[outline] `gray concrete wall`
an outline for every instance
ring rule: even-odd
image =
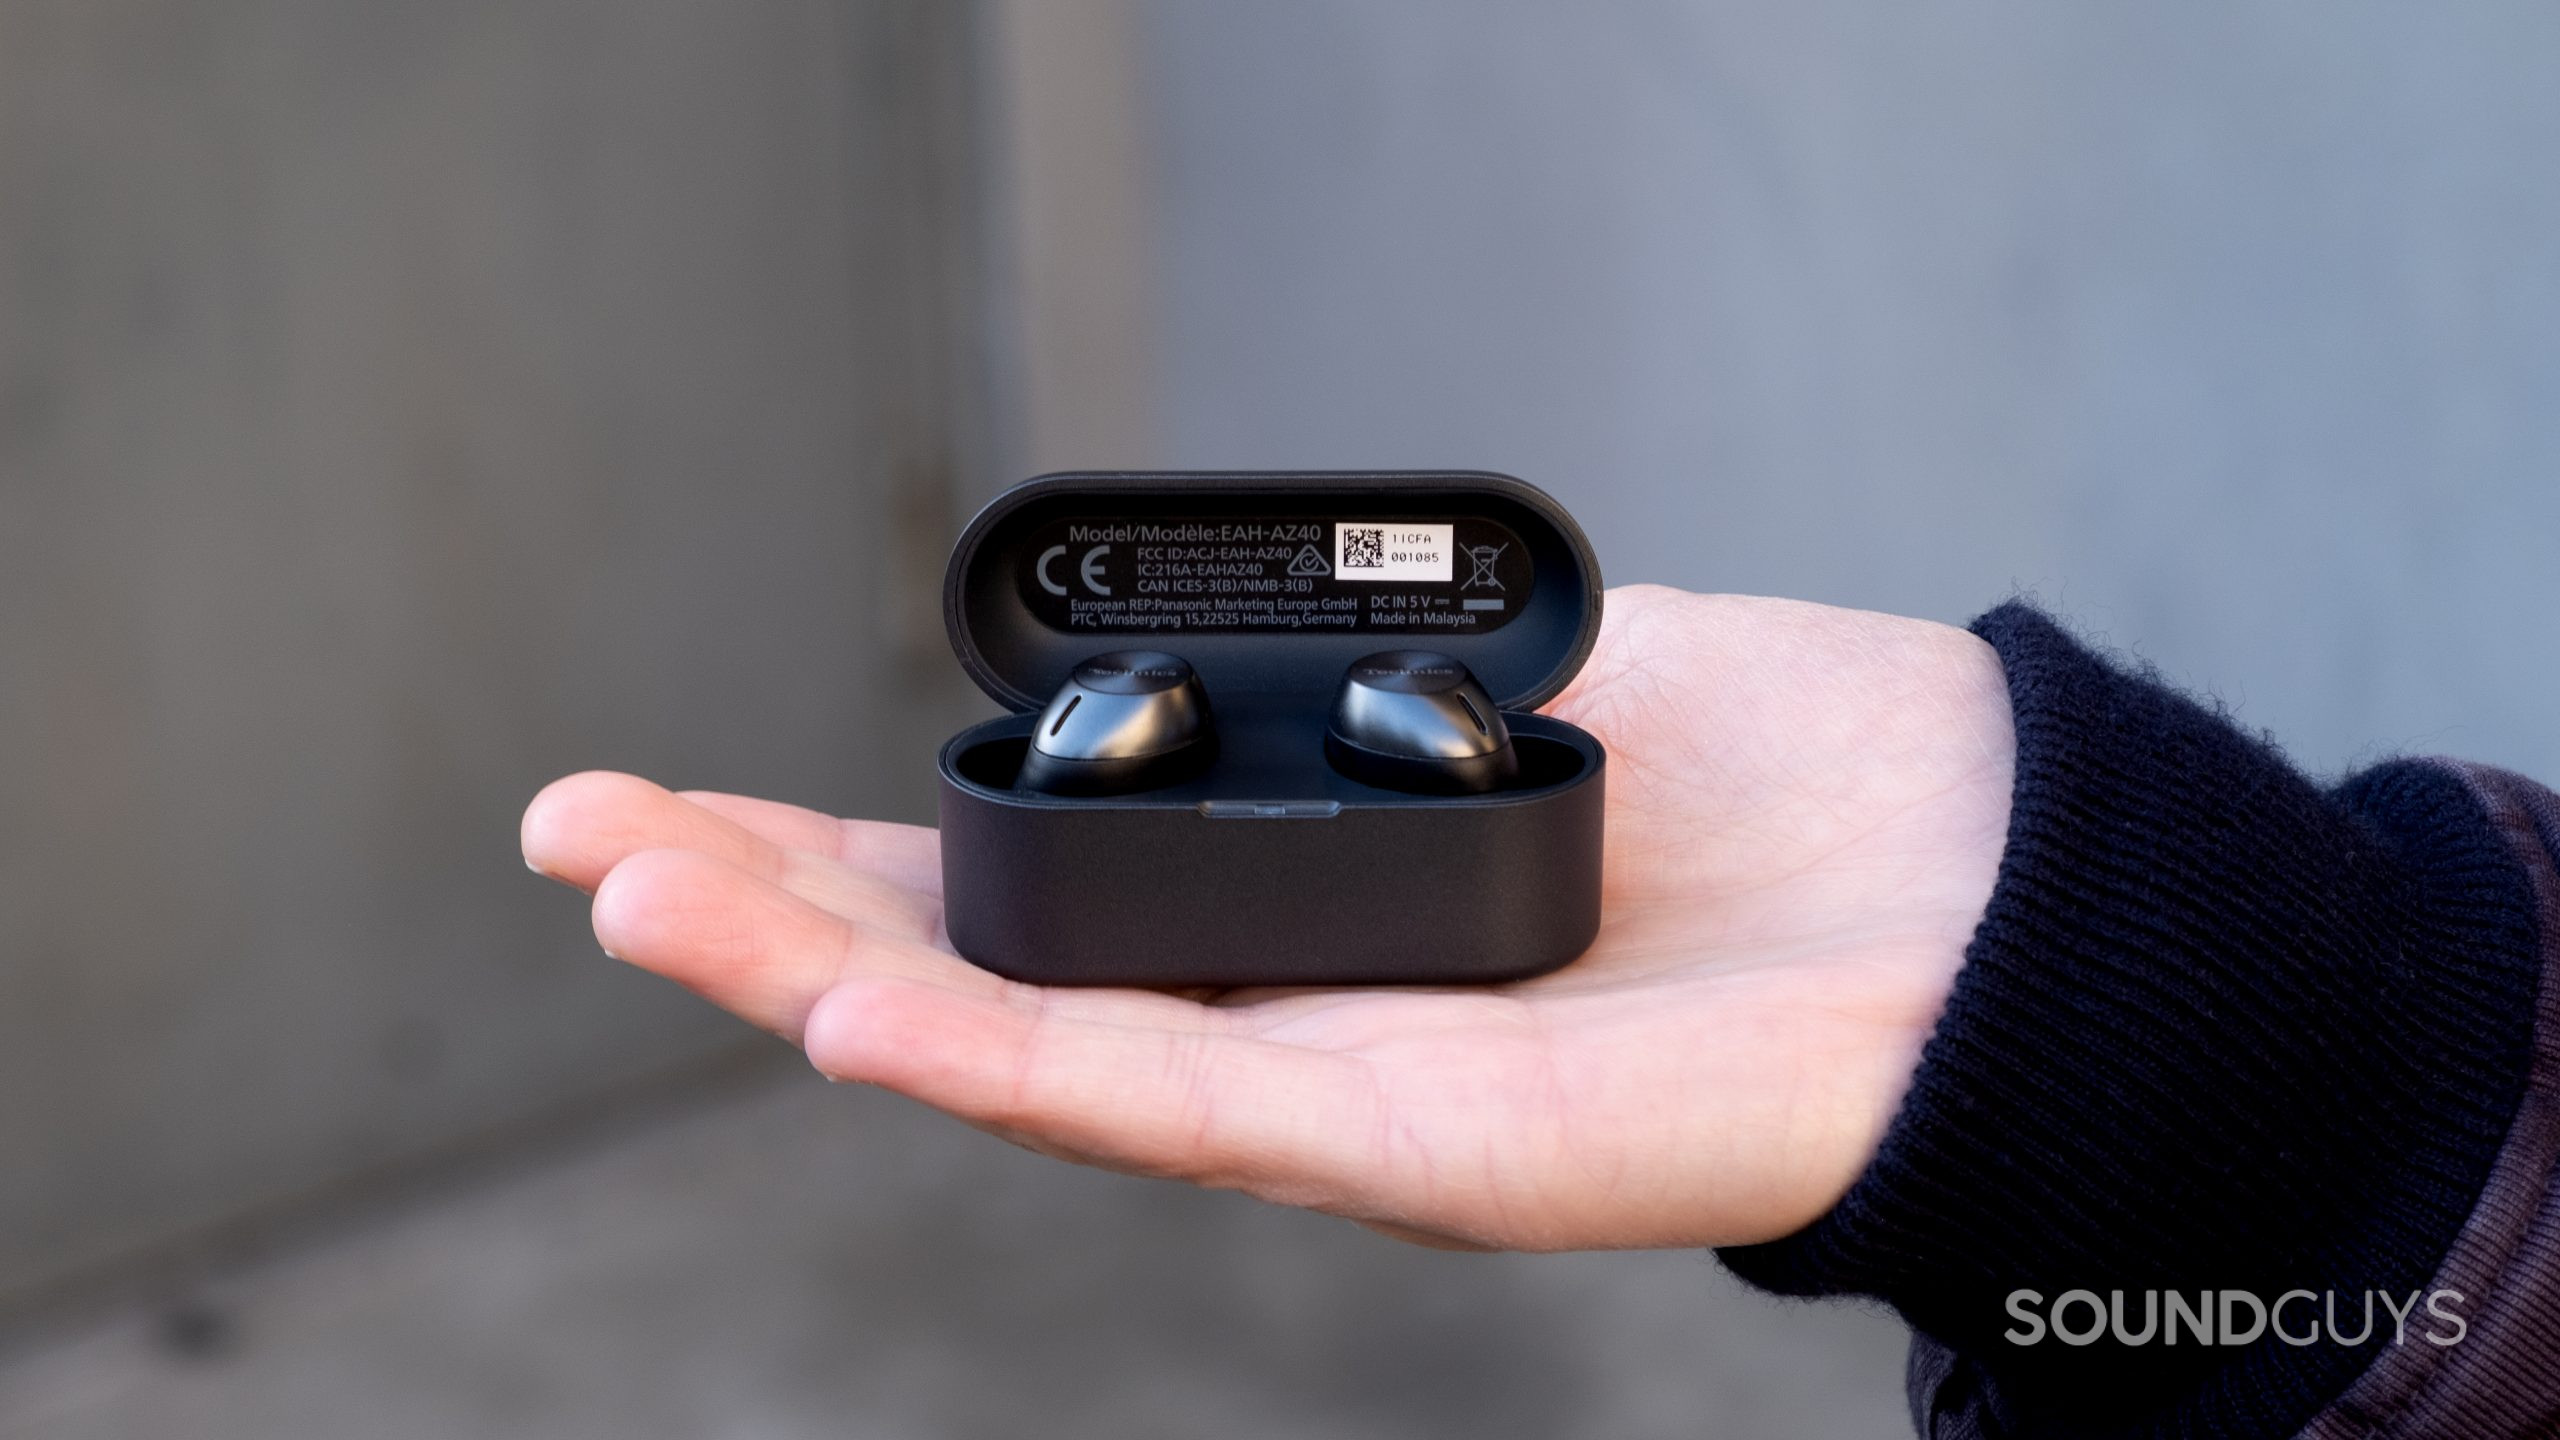
[[[599,958],[574,898],[522,871],[513,835],[520,806],[550,776],[594,765],[919,818],[955,684],[932,602],[953,506],[954,297],[968,245],[952,128],[966,101],[960,11],[934,4],[270,1],[215,7],[117,0],[0,5],[0,1157],[0,1301],[216,1221],[296,1199],[738,1043],[743,1030],[677,990]]]
[[[1315,0],[1285,6],[1158,0],[1147,9],[1161,264],[1158,459],[1181,465],[1475,465],[1518,472],[1562,494],[1590,527],[1611,578],[1798,596],[1958,620],[2025,585],[2084,625],[2223,695],[2320,767],[2399,747],[2453,752],[2560,776],[2560,668],[2548,622],[2560,605],[2560,94],[2560,13],[2545,5],[2030,4],[1623,0],[1561,5]]]

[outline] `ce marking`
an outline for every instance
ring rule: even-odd
[[[1101,580],[1102,561],[1112,547],[1108,544],[1099,544],[1088,549],[1079,563],[1078,574],[1083,584],[1096,595],[1108,597],[1113,589]],[[1065,597],[1069,592],[1067,587],[1052,578],[1050,568],[1052,563],[1066,553],[1068,546],[1055,545],[1043,552],[1036,563],[1035,576],[1043,589],[1056,596]]]

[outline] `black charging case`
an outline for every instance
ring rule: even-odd
[[[1605,751],[1588,733],[1532,711],[1566,687],[1595,643],[1603,597],[1598,565],[1580,528],[1550,496],[1521,480],[1486,472],[1392,473],[1075,473],[1038,477],[998,496],[965,527],[945,575],[945,623],[971,679],[1013,713],[962,731],[939,754],[946,932],[961,955],[1003,976],[1046,984],[1204,986],[1494,982],[1544,973],[1580,955],[1599,927]],[[1110,797],[1055,797],[1014,788],[1036,716],[1079,661],[1105,651],[1168,650],[1190,661],[1209,693],[1219,749],[1204,772],[1161,789]],[[1504,711],[1521,764],[1516,782],[1492,794],[1426,795],[1376,788],[1339,775],[1324,753],[1325,717],[1350,662],[1373,651],[1434,649],[1465,663]]]

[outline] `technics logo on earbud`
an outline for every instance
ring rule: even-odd
[[[1116,666],[1088,665],[1084,667],[1085,673],[1095,676],[1159,678],[1178,678],[1183,674],[1182,670],[1166,667],[1133,668]]]
[[[1367,666],[1360,668],[1358,673],[1365,675],[1405,675],[1425,677],[1444,677],[1463,673],[1453,668],[1441,666],[1405,667]]]

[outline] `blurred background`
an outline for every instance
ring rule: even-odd
[[[1472,1258],[1406,1250],[1336,1222],[1040,1162],[884,1095],[827,1088],[772,1042],[596,953],[575,898],[521,871],[514,820],[545,779],[595,765],[869,815],[928,819],[935,744],[985,707],[948,657],[934,588],[956,525],[1006,481],[1060,467],[1489,467],[1547,486],[1582,518],[1612,579],[1798,596],[1958,621],[2019,589],[2233,708],[2323,772],[2411,749],[2560,774],[2560,171],[2560,10],[2528,3],[2447,6],[1411,0],[647,0],[0,0],[0,1435],[16,1436],[1896,1436],[1901,1333],[1885,1316],[1746,1296],[1700,1255]]]

